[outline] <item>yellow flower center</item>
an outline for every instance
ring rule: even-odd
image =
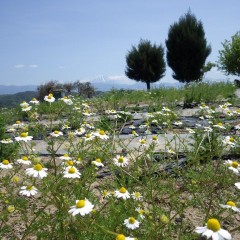
[[[88,133],[87,135],[86,133],[86,138],[90,138],[91,136],[92,135]]]
[[[28,159],[28,157],[27,156],[23,156],[22,159],[22,160],[27,161]]]
[[[108,191],[106,190],[103,191],[103,195],[105,198],[108,194]]]
[[[23,108],[26,109],[28,108],[28,105],[24,105]]]
[[[229,140],[230,142],[234,142],[234,138],[232,137],[230,137]]]
[[[136,218],[130,217],[128,220],[130,224],[134,224],[136,220],[134,219]]]
[[[123,163],[124,161],[124,157],[122,156],[121,155],[118,159],[119,164],[120,163]]]
[[[137,199],[138,198],[141,196],[140,192],[135,192],[134,195]]]
[[[9,161],[8,160],[4,160],[1,162],[5,165],[8,165],[9,163]]]
[[[121,193],[126,193],[127,190],[123,187],[121,187],[119,191]]]
[[[76,205],[77,208],[83,208],[84,207],[86,203],[85,202],[87,201],[83,200],[79,200]]]
[[[101,135],[105,135],[105,131],[104,130],[100,130],[99,133]]]
[[[55,134],[59,134],[59,131],[55,130],[54,133]]]
[[[220,224],[218,220],[213,218],[211,220],[210,218],[207,222],[207,228],[213,231],[214,232],[216,232],[220,230]]]
[[[50,93],[47,98],[50,99],[53,97],[53,94]]]
[[[232,162],[231,166],[234,168],[238,168],[238,164],[239,166],[238,162],[234,161],[235,162]]]
[[[95,162],[101,163],[101,159],[99,158],[95,160],[97,161]]]
[[[156,141],[157,140],[157,136],[153,136],[152,139],[152,140]]]
[[[221,123],[216,124],[219,126],[223,126],[223,124]]]
[[[118,234],[116,238],[116,240],[125,240],[127,238],[122,234]]]
[[[76,169],[72,167],[68,169],[68,173],[73,174],[76,172]]]
[[[132,134],[135,135],[136,135],[136,131],[132,131]]]
[[[38,164],[35,165],[33,169],[37,171],[41,171],[43,169],[42,165],[38,163]]]
[[[21,124],[21,121],[16,121],[16,124]]]
[[[69,157],[69,155],[67,154],[62,155],[65,157]]]
[[[71,160],[68,161],[64,164],[67,166],[73,166],[74,164],[75,163]]]
[[[24,132],[23,133],[22,132],[20,136],[23,137],[27,137],[28,135],[28,133]]]
[[[236,207],[236,204],[232,201],[228,201],[226,204],[232,207]]]
[[[143,209],[139,209],[138,212],[138,213],[143,215],[144,214],[144,210]]]
[[[145,144],[146,142],[143,138],[140,142],[141,144]]]
[[[37,99],[36,98],[32,98],[32,101],[37,101]]]
[[[31,191],[33,188],[33,186],[29,185],[31,186],[27,186],[26,189],[27,190]]]

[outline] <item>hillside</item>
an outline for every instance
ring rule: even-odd
[[[23,92],[19,92],[14,94],[6,94],[0,95],[0,108],[7,107],[13,107],[17,106],[23,101],[29,101],[34,97],[36,97],[37,93],[38,92],[32,91],[27,91]]]

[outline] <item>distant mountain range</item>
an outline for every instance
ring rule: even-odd
[[[104,81],[100,81],[94,80],[96,81],[91,81],[92,85],[94,86],[96,90],[101,91],[108,91],[112,89],[128,89],[137,90],[146,89],[146,83],[136,82],[132,84],[126,83],[120,83],[113,80]],[[9,94],[15,94],[20,92],[33,91],[37,91],[38,86],[34,85],[25,85],[21,86],[13,85],[0,85],[0,95]],[[164,83],[158,82],[160,83],[155,83],[151,85],[152,88],[157,87],[178,87],[182,85],[179,82],[173,83],[162,82]]]

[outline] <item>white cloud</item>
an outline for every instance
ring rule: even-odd
[[[67,67],[65,66],[58,66],[59,69],[65,69]]]
[[[26,66],[23,64],[17,64],[13,66],[15,67],[13,68],[22,68]]]
[[[38,65],[34,64],[29,65],[30,68],[38,68]]]

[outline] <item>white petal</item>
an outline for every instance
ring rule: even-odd
[[[227,231],[223,229],[221,229],[218,231],[219,235],[221,235],[224,239],[231,240],[232,239],[231,234]]]
[[[221,234],[220,236],[218,233],[219,232],[214,232],[212,235],[212,240],[222,240]]]
[[[213,231],[209,229],[207,229],[202,235],[207,237],[208,240],[213,234]]]

